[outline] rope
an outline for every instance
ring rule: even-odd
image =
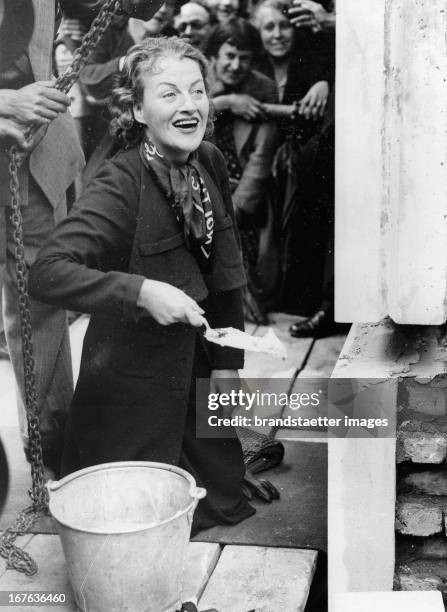
[[[37,398],[29,298],[28,290],[20,197],[19,169],[27,155],[14,146],[9,151],[9,164],[11,203],[11,221],[14,228],[13,235],[15,247],[15,266],[22,340],[25,392],[25,400],[29,441],[32,486],[29,492],[33,504],[21,511],[12,526],[6,529],[0,536],[0,556],[7,560],[7,569],[15,569],[29,576],[34,575],[38,569],[36,564],[29,554],[15,545],[15,541],[18,535],[22,535],[28,531],[40,516],[48,513],[48,495],[44,482],[44,472],[39,409]],[[81,70],[86,64],[91,54],[115,15],[121,7],[121,0],[106,0],[74,55],[72,62],[63,75],[56,80],[55,88],[63,92],[67,93],[78,78]],[[35,127],[28,131],[28,138],[35,132]]]

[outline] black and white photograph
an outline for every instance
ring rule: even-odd
[[[446,207],[447,47],[447,0],[186,0],[0,0],[0,609],[99,612],[444,612],[447,601],[447,211]]]

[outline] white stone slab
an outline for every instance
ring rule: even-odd
[[[376,592],[350,593],[336,594],[329,602],[329,612],[440,612],[444,612],[441,593],[437,591],[415,591],[411,592]]]
[[[447,183],[445,179],[447,148],[445,136],[447,121],[444,97],[447,68],[445,0],[421,0],[415,3],[404,0],[375,0],[366,6],[357,0],[345,0],[337,4],[336,159],[343,162],[336,165],[336,319],[342,321],[377,321],[389,314],[397,323],[435,325],[446,321],[447,209]]]
[[[396,443],[394,438],[346,438],[342,439],[330,438],[328,448],[328,508],[329,512],[328,537],[329,593],[352,591],[368,591],[391,590],[393,585],[395,547],[395,453]],[[385,322],[374,326],[353,325],[331,378],[390,378],[391,361],[397,367],[393,357],[392,345],[393,333],[392,326]],[[384,408],[388,407],[391,416],[395,413],[397,385],[387,384],[377,399]]]
[[[316,564],[317,552],[309,550],[244,546],[226,546],[200,601],[200,609],[216,608],[220,612],[246,612],[251,609],[260,612],[270,612],[277,610],[283,612],[303,612],[305,607]]]

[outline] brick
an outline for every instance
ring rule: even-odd
[[[442,581],[438,578],[433,576],[427,575],[419,575],[421,576],[411,574],[407,575],[402,575],[398,576],[398,580],[401,590],[408,591],[427,591],[438,590],[442,591]]]
[[[425,559],[434,560],[447,559],[447,538],[430,538],[428,541],[424,541],[421,547],[421,556]]]
[[[410,474],[401,480],[399,484],[399,489],[406,492],[423,493],[436,496],[447,496],[447,472],[444,468],[439,470],[416,472]]]
[[[396,531],[401,534],[417,536],[428,536],[442,533],[444,529],[444,508],[447,507],[447,501],[444,497],[412,496],[399,496],[396,505]]]
[[[422,538],[416,538],[412,536],[403,536],[399,535],[396,539],[396,565],[405,565],[416,559],[422,559],[432,561],[447,559],[447,538],[443,536],[434,536]]]
[[[444,560],[416,560],[396,567],[396,578],[397,588],[407,591],[440,590],[443,594],[447,594],[447,565]]]
[[[420,412],[410,411],[399,406],[398,431],[417,432],[447,436],[447,415],[438,416],[428,415]]]
[[[422,413],[441,416],[447,414],[447,399],[445,389],[437,387],[433,387],[431,383],[425,384],[421,384],[415,381],[405,381],[406,398],[405,405],[410,409]]]
[[[398,464],[404,461],[410,461],[414,463],[424,463],[439,464],[446,460],[447,452],[447,436],[427,433],[418,431],[414,432],[406,431],[399,431],[397,435],[397,453],[396,460]]]

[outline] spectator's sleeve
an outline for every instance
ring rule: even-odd
[[[121,57],[126,53],[128,45],[124,44],[127,39],[127,33],[126,29],[118,30],[110,28],[104,35],[95,49],[88,63],[81,72],[79,79],[82,87],[86,94],[90,95],[97,100],[106,100],[110,96],[115,83],[116,76],[119,70],[119,62]]]
[[[244,168],[242,176],[236,189],[233,194],[233,201],[235,208],[240,209],[249,214],[255,213],[259,205],[265,199],[267,182],[270,177],[273,159],[278,143],[278,129],[276,123],[272,122],[263,122],[259,124],[254,141],[254,147]]]

